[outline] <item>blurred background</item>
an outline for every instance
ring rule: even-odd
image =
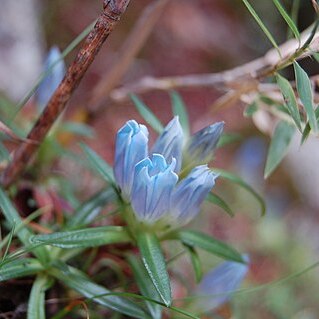
[[[206,210],[193,226],[202,229],[250,254],[251,268],[243,287],[260,287],[260,289],[251,289],[235,295],[230,306],[236,319],[282,319],[319,319],[319,269],[301,272],[319,260],[319,179],[317,167],[319,162],[319,150],[318,139],[312,138],[301,148],[297,137],[293,143],[285,160],[269,179],[264,180],[263,174],[269,139],[257,129],[251,118],[244,117],[245,104],[239,104],[213,111],[212,104],[224,93],[216,87],[179,89],[188,110],[193,133],[214,121],[225,121],[225,132],[240,134],[236,142],[217,151],[212,166],[234,172],[255,188],[264,198],[267,204],[267,214],[260,218],[260,208],[251,194],[238,187],[220,180],[217,184],[217,193],[223,197],[234,211],[233,219],[217,208]],[[272,47],[240,0],[172,0],[166,5],[151,34],[117,86],[124,86],[146,76],[158,77],[219,72],[243,64],[263,55]],[[58,46],[62,51],[99,15],[102,1],[77,0],[0,0],[0,106],[14,107],[32,87],[41,72],[45,57],[51,46]],[[104,102],[97,113],[92,106],[93,93],[96,86],[115,63],[120,48],[145,8],[155,0],[132,1],[121,22],[103,47],[72,99],[65,117],[92,125],[95,131],[95,138],[86,140],[90,146],[111,164],[113,159],[115,133],[127,120],[132,118],[142,121],[129,99],[116,104],[111,101]],[[255,1],[251,2],[280,44],[287,39],[287,28],[271,1]],[[68,159],[62,159],[58,167],[77,185],[79,197],[85,198],[99,186],[89,173],[83,173],[81,168]],[[169,92],[150,91],[139,96],[165,124],[172,116]],[[298,25],[302,31],[313,22],[314,16],[311,1],[301,0],[298,16]],[[310,74],[316,74],[318,70],[317,64],[308,58],[303,65]],[[31,99],[17,122],[23,126],[21,118],[29,115],[34,106]],[[76,49],[65,58],[67,66],[77,53]],[[215,265],[216,260],[204,264],[204,271]],[[291,10],[293,1],[283,1],[287,9]],[[70,148],[78,149],[77,143],[70,143]],[[292,275],[276,285],[276,281]]]

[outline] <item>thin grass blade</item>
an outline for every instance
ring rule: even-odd
[[[279,55],[280,57],[281,55],[281,53],[279,47],[271,33],[265,25],[260,18],[257,13],[251,5],[248,0],[242,0],[245,5],[255,20],[266,36],[271,43],[277,51]]]
[[[272,0],[279,12],[286,22],[289,28],[294,35],[299,41],[300,43],[300,34],[298,28],[293,20],[286,11],[285,9],[279,0]]]

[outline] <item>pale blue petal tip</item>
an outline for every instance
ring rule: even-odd
[[[135,165],[146,157],[148,153],[148,132],[146,126],[140,125],[134,120],[130,120],[118,131],[116,141],[115,150],[114,171],[114,175],[117,183],[120,187],[122,191],[125,198],[129,199],[133,182]]]
[[[180,182],[174,190],[172,196],[170,213],[171,211],[172,218],[178,220],[180,224],[185,224],[187,223],[198,214],[201,205],[205,199],[208,194],[211,190],[215,183],[216,175],[210,171],[207,165],[201,165],[196,167],[191,171],[187,177]]]
[[[224,122],[218,122],[213,124],[202,129],[194,134],[190,139],[187,149],[187,153],[191,158],[194,157],[200,162],[212,156],[213,152],[216,148],[219,140],[223,131],[224,126]]]
[[[176,160],[176,164],[175,171],[177,172],[180,170],[182,162],[182,151],[184,136],[182,128],[180,124],[178,116],[176,116],[168,123],[163,132],[158,138],[155,143],[150,153],[158,153],[163,155],[169,164],[173,158],[177,159]]]

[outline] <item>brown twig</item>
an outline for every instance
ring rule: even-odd
[[[130,0],[103,0],[103,10],[96,23],[93,30],[89,34],[75,59],[68,69],[66,75],[49,101],[44,111],[29,134],[27,139],[41,143],[52,126],[58,117],[65,108],[72,94],[77,87],[88,68],[91,64],[105,40],[112,31],[129,4]],[[38,148],[38,143],[24,143],[15,152],[12,161],[2,175],[2,183],[4,187],[10,186],[18,177],[23,171],[31,159]]]
[[[100,81],[93,91],[92,97],[88,104],[90,109],[90,115],[93,115],[100,112],[98,111],[104,106],[107,101],[108,96],[111,91],[120,81],[129,68],[132,62],[142,47],[149,36],[164,10],[169,0],[157,0],[157,1],[150,3],[143,11],[139,19],[116,55],[115,59],[111,61],[111,66],[107,73]]]
[[[313,29],[309,28],[302,33],[301,40],[293,39],[286,42],[280,46],[281,57],[275,49],[270,50],[262,57],[245,64],[232,69],[217,73],[205,74],[198,74],[182,76],[156,78],[148,76],[141,79],[135,82],[114,90],[110,94],[110,98],[115,102],[121,102],[129,97],[130,93],[140,94],[155,90],[168,90],[182,88],[211,87],[220,87],[227,90],[237,89],[243,85],[247,86],[247,83],[258,80],[259,81],[273,74],[279,70],[292,63],[294,59],[300,59],[308,56],[310,51],[319,51],[319,31],[314,34],[309,46],[305,45],[308,41]]]

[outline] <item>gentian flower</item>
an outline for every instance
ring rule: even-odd
[[[166,127],[155,143],[148,157],[148,132],[146,127],[132,120],[127,122],[117,133],[115,153],[114,175],[117,183],[121,189],[124,199],[130,202],[135,216],[138,221],[151,225],[162,220],[166,225],[171,223],[179,225],[185,224],[198,214],[201,204],[214,185],[217,175],[210,171],[207,165],[201,165],[193,168],[188,176],[178,181],[178,173],[181,167],[184,142],[183,133],[178,118],[176,116]]]
[[[248,264],[249,260],[248,256],[244,254],[243,258],[246,263],[240,263],[232,261],[227,261],[222,263],[204,276],[196,290],[196,294],[198,296],[191,306],[192,311],[194,311],[202,313],[209,312],[221,306],[225,303],[229,301],[232,293],[238,289],[248,272],[249,268]]]
[[[152,148],[151,153],[156,154],[154,153],[162,154],[169,164],[175,157],[176,163],[175,171],[178,172],[180,171],[182,163],[182,150],[184,141],[184,137],[183,130],[180,124],[179,120],[176,115],[168,124],[165,128],[163,132],[159,137]]]
[[[204,200],[207,195],[213,187],[216,179],[218,175],[210,171],[207,165],[202,165],[194,168],[189,174],[186,178],[182,179],[173,192],[171,202],[170,213],[173,219],[177,219],[181,223],[185,224],[198,214],[201,204]]]
[[[126,200],[130,198],[131,190],[133,184],[134,172],[136,164],[143,159],[148,156],[148,132],[147,128],[143,125],[138,124],[135,120],[130,120],[118,131],[117,136],[115,148],[116,148],[115,157],[114,173],[117,184],[119,185]]]
[[[52,47],[49,52],[45,61],[43,69],[44,74],[47,72],[50,73],[46,75],[40,84],[36,96],[37,104],[39,111],[42,111],[62,80],[65,74],[66,69],[60,50],[56,47]]]
[[[169,209],[170,200],[173,189],[177,183],[178,177],[174,170],[176,163],[174,157],[170,165],[167,164],[165,158],[159,154],[153,154],[152,159],[147,158],[138,163],[135,168],[135,173],[131,199],[133,209],[138,219],[150,223],[159,220]]]
[[[202,129],[190,137],[184,150],[184,154],[186,165],[193,164],[197,165],[202,164],[209,162],[212,158],[213,152],[216,148],[219,140],[223,131],[224,122],[218,122]]]

